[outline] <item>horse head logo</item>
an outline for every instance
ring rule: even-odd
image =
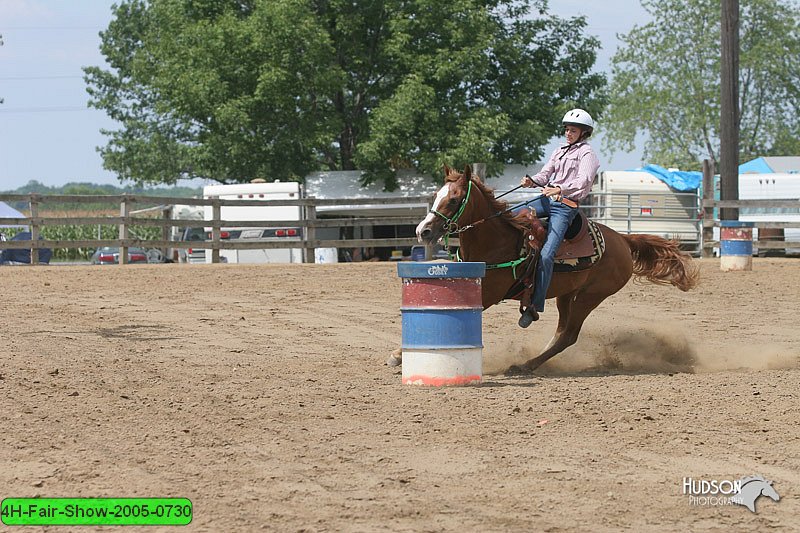
[[[732,502],[737,504],[746,506],[751,512],[755,513],[755,503],[758,497],[763,495],[768,497],[775,501],[779,501],[780,497],[772,485],[773,482],[767,480],[760,476],[751,476],[740,479],[741,489],[738,495],[731,498]]]

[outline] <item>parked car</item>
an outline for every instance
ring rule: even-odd
[[[186,227],[178,240],[192,242],[196,243],[197,247],[176,249],[177,261],[181,263],[202,264],[206,264],[206,243],[210,236],[204,227]],[[232,234],[238,236],[239,232],[227,232],[222,232],[221,238],[225,239],[232,238]],[[220,256],[220,262],[224,263],[228,262],[226,256]]]
[[[0,251],[0,264],[7,264],[11,265],[18,264],[31,264],[31,249],[6,249]],[[52,250],[48,248],[40,248],[38,253],[39,264],[49,264],[52,254]],[[31,240],[31,232],[23,232],[18,233],[10,239],[6,239],[5,235],[0,232],[0,240],[4,241],[8,240],[13,241],[18,241]],[[42,236],[38,238],[42,241]]]
[[[91,258],[91,263],[100,265],[111,264],[119,264],[119,247],[102,247],[97,249]],[[128,248],[128,263],[132,264],[139,263],[148,263],[148,257],[147,253],[144,249],[131,247],[133,248]]]
[[[202,247],[197,249],[191,248],[174,248],[172,251],[172,257],[174,262],[183,263],[205,263],[205,251]],[[201,243],[205,240],[206,233],[204,227],[184,227],[177,235],[175,241],[187,241]]]

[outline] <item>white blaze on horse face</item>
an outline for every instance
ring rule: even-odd
[[[447,197],[449,193],[449,184],[445,184],[437,193],[431,211],[440,211],[441,205]],[[420,222],[416,228],[416,233],[419,242],[422,242],[421,234],[424,229],[428,226],[436,219],[436,215],[432,212],[429,212],[424,219]]]

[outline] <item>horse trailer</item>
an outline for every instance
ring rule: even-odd
[[[604,171],[599,173],[585,207],[587,216],[621,233],[632,234],[652,234],[679,241],[685,250],[695,253],[700,253],[702,229],[700,214],[700,189],[687,192],[675,190],[652,174],[644,171]]]
[[[204,186],[203,197],[207,199],[217,198],[221,200],[265,200],[265,205],[248,206],[224,205],[220,207],[220,219],[228,224],[220,228],[220,239],[227,241],[254,242],[297,241],[299,245],[302,240],[302,226],[292,223],[302,220],[302,206],[274,206],[266,205],[267,200],[301,199],[302,195],[301,186],[296,182],[250,183],[243,184],[215,185]],[[303,263],[303,249],[299,246],[297,248],[265,249],[220,249],[220,257],[223,262],[234,263]],[[259,228],[237,225],[235,221],[286,221],[286,227]],[[204,206],[204,219],[208,221],[213,219],[212,206]],[[212,254],[207,251],[205,259],[207,263],[212,262]],[[206,227],[207,236],[210,240],[211,227]]]

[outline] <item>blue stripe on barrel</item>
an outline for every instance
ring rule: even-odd
[[[720,244],[720,254],[726,256],[750,256],[753,252],[753,245],[752,240],[722,240]]]
[[[482,309],[416,309],[402,308],[402,348],[426,349],[447,348],[478,348],[482,347],[481,317]]]

